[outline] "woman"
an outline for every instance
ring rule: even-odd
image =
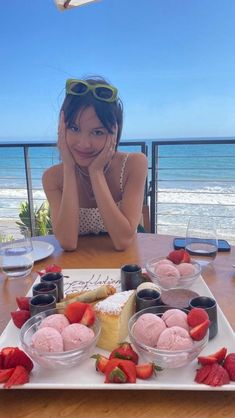
[[[117,94],[117,89],[109,84],[103,78],[91,78],[84,80],[66,80],[66,95],[61,109],[58,136],[58,145],[61,155],[62,163],[51,167],[43,175],[43,186],[49,203],[53,229],[55,235],[64,249],[71,251],[77,248],[79,235],[107,232],[110,236],[116,250],[125,250],[130,244],[134,236],[141,216],[145,183],[147,172],[147,157],[141,153],[125,153],[117,151],[122,129],[123,113],[122,104]]]

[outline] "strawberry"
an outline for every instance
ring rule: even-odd
[[[15,368],[8,368],[10,369],[6,369],[0,370],[0,383],[6,382],[12,374],[14,372]]]
[[[81,320],[80,321],[81,324],[88,326],[88,327],[93,325],[95,321],[95,313],[91,306],[89,304],[86,308]]]
[[[207,312],[202,308],[192,308],[188,314],[187,317],[187,321],[190,327],[194,327],[209,319]]]
[[[227,348],[225,347],[222,348],[216,352],[207,356],[200,356],[198,357],[198,361],[201,365],[212,364],[217,362],[218,363],[222,363],[225,357],[227,352]]]
[[[24,351],[21,350],[17,347],[6,347],[4,348],[3,348],[1,353],[3,361],[3,368],[6,369],[18,366],[19,365],[24,366],[27,371],[30,372],[33,368],[33,363],[31,360]]]
[[[202,365],[209,365],[215,363],[217,363],[217,358],[212,355],[208,355],[210,356],[199,356],[198,359],[198,363],[200,363]]]
[[[185,263],[191,263],[191,259],[189,254],[186,250],[182,250],[184,251],[182,261],[180,262]]]
[[[143,364],[136,365],[136,374],[137,378],[143,379],[147,379],[151,377],[155,372],[157,370],[161,370],[160,368],[153,363],[141,363]]]
[[[81,320],[83,316],[88,305],[87,303],[83,303],[78,301],[77,302],[73,302],[67,305],[64,313],[70,322],[71,323],[79,323]]]
[[[203,382],[207,377],[209,374],[211,369],[211,365],[207,364],[209,365],[204,365],[200,368],[198,369],[196,373],[195,380],[198,383],[203,383]]]
[[[95,354],[90,357],[96,359],[95,368],[96,366],[96,371],[98,371],[102,373],[106,372],[105,371],[106,366],[109,361],[110,360],[106,357],[102,355],[98,354]]]
[[[222,348],[216,352],[211,355],[216,358],[218,363],[222,363],[225,358],[225,357],[227,353],[227,349],[228,348],[224,347]]]
[[[48,273],[48,272],[52,272],[56,273],[57,272],[61,272],[62,270],[63,269],[59,266],[55,264],[50,264],[52,265],[48,265],[45,269],[45,272]]]
[[[16,297],[16,301],[18,306],[20,310],[28,310],[29,312],[29,303],[30,297],[22,297],[18,296],[20,297]]]
[[[202,340],[205,336],[209,327],[210,323],[210,321],[209,320],[205,320],[205,321],[191,329],[189,332],[193,340],[198,341]]]
[[[128,383],[135,383],[136,381],[136,368],[135,364],[131,361],[129,360],[124,360],[115,358],[111,358],[108,362],[105,369],[105,383],[111,383],[109,382],[117,383],[114,381],[110,379],[114,378],[116,379],[116,372],[114,377],[112,374],[113,370],[117,368],[121,370],[126,376],[126,380],[124,380]],[[118,375],[120,378],[120,374],[118,370],[117,369]]]
[[[123,372],[121,368],[117,367],[115,367],[110,373],[108,377],[108,381],[105,380],[105,383],[126,383],[128,378],[127,379],[127,375]]]
[[[20,385],[29,382],[29,374],[25,367],[19,365],[17,366],[16,366],[13,372],[10,377],[4,385],[4,388],[8,389],[12,387],[14,385]]]
[[[235,381],[235,353],[231,353],[227,355],[224,362],[224,367],[227,371],[229,375],[231,380],[234,381]]]
[[[15,311],[11,312],[11,316],[14,323],[17,328],[21,328],[26,321],[30,318],[30,312],[27,310],[17,310],[19,311]]]
[[[184,251],[186,250],[180,249],[179,250],[175,250],[169,253],[167,257],[167,259],[168,259],[173,262],[173,263],[178,265],[179,264],[182,262],[184,255]]]
[[[117,358],[121,359],[130,360],[134,362],[136,365],[138,362],[138,355],[133,349],[130,343],[126,342],[124,342],[121,344],[110,353],[109,359],[113,358]]]
[[[195,381],[198,383],[203,383],[214,387],[219,386],[230,383],[229,373],[227,371],[224,367],[217,362],[215,362],[211,364],[204,365],[199,369],[198,369],[195,377]],[[221,358],[223,352],[225,351],[222,349],[215,353],[219,357],[217,358]],[[211,356],[211,358],[217,359],[216,358],[216,357]]]
[[[215,363],[210,366],[211,369],[207,377],[204,379],[203,383],[212,386],[221,386],[221,385],[229,383],[230,381],[228,373],[222,366],[217,363]]]
[[[37,273],[41,276],[42,276],[46,273],[51,272],[56,272],[54,273],[59,272],[59,274],[62,270],[63,269],[59,266],[55,264],[50,264],[52,265],[49,265],[44,269],[40,271],[37,271]]]

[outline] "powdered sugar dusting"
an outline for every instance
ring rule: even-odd
[[[102,301],[97,303],[95,307],[96,311],[103,311],[101,312],[117,315],[120,313],[123,307],[128,300],[130,296],[134,293],[134,290],[128,290],[130,291],[125,291],[116,293],[108,297]]]

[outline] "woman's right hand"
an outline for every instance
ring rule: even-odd
[[[67,143],[66,132],[66,127],[64,117],[64,112],[62,111],[60,115],[59,125],[58,130],[58,146],[60,153],[62,161],[65,165],[73,166],[74,168],[75,164],[75,161],[69,148]]]

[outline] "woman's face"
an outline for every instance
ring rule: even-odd
[[[90,164],[97,156],[102,150],[110,134],[104,126],[97,116],[93,107],[89,107],[81,110],[78,114],[74,123],[68,126],[66,134],[67,142],[68,145],[76,163],[87,168]]]

